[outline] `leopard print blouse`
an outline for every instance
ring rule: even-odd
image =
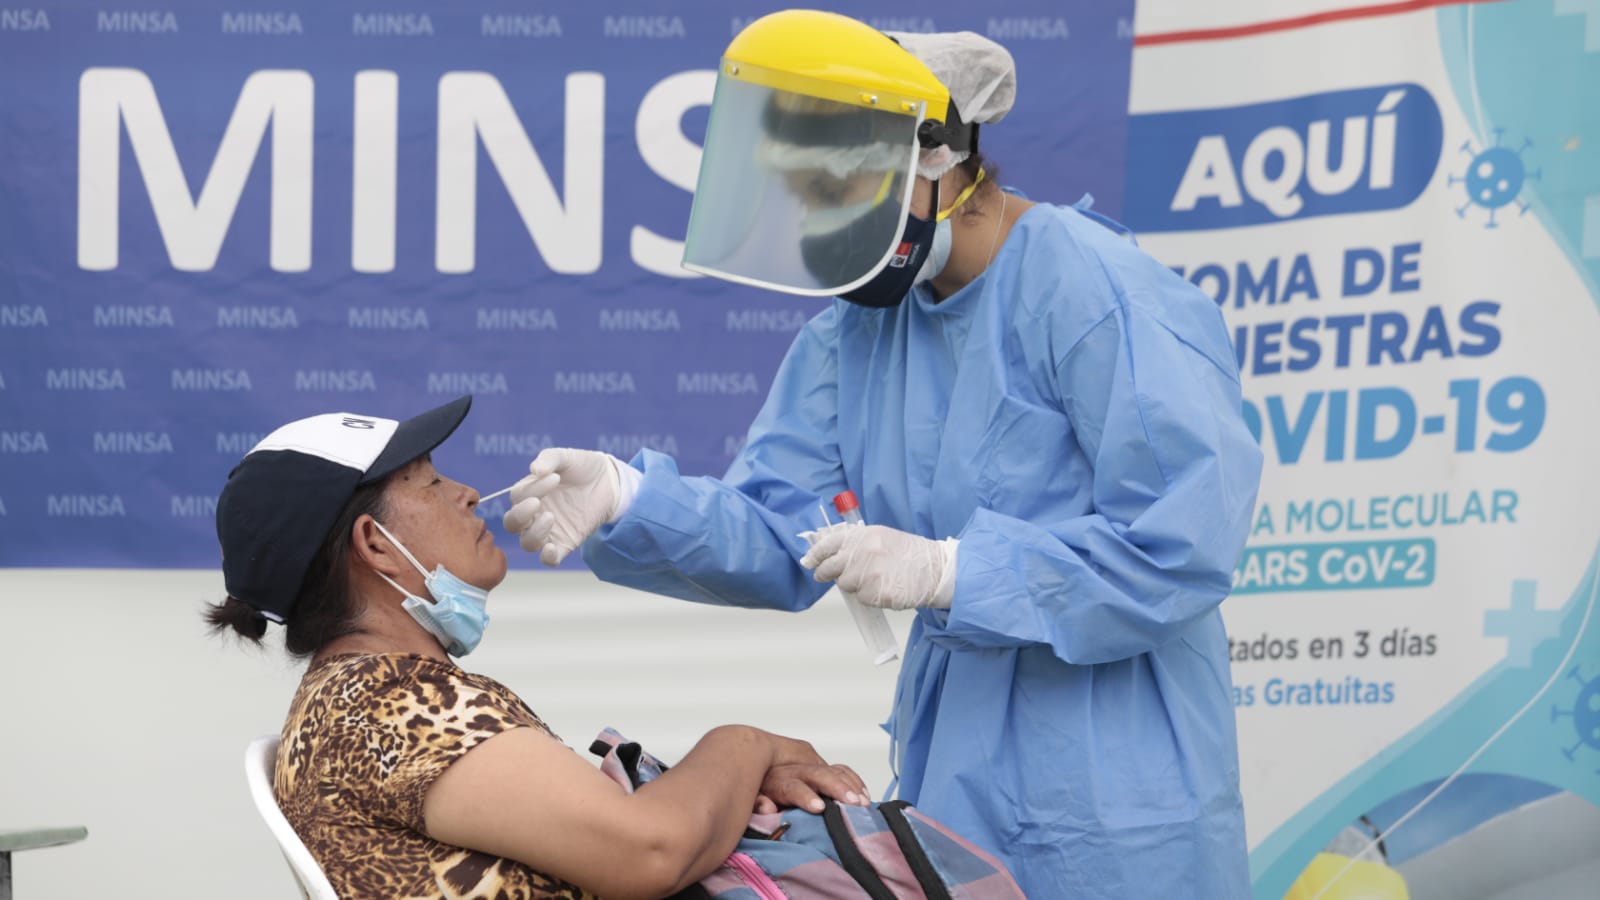
[[[597,900],[582,889],[513,861],[437,842],[423,832],[423,802],[429,786],[456,760],[491,736],[519,727],[532,727],[556,736],[514,693],[496,681],[421,655],[335,655],[312,665],[302,679],[285,722],[273,789],[288,819],[343,900],[541,900],[545,898]]]

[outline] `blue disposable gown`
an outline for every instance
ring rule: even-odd
[[[898,307],[877,311],[837,301],[798,333],[742,450],[723,479],[680,476],[671,458],[646,450],[632,461],[645,475],[629,510],[585,543],[584,558],[602,579],[699,602],[800,611],[826,591],[798,564],[819,503],[847,487],[857,493],[867,520],[931,538],[960,537],[952,608],[917,611],[889,724],[902,796],[1001,857],[1031,898],[1244,898],[1249,889],[1227,642],[1219,610],[1246,536],[1261,469],[1261,452],[1243,423],[1237,368],[1221,314],[1208,297],[1126,241],[1074,209],[1037,204],[1021,217],[984,275],[939,304],[923,286]]]

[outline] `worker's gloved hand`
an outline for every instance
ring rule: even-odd
[[[512,505],[503,518],[503,526],[508,532],[519,535],[519,541],[524,550],[539,553],[540,559],[547,566],[556,566],[601,526],[620,514],[623,491],[618,470],[622,463],[608,453],[570,448],[550,448],[541,452],[529,466],[530,474],[513,488],[510,495]]]
[[[958,542],[954,537],[939,542],[880,525],[838,524],[816,532],[809,550],[799,564],[814,571],[817,582],[835,581],[842,592],[868,606],[901,610],[919,607],[949,608],[953,597]]]

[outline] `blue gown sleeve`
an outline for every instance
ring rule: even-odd
[[[1053,354],[1056,391],[1081,451],[1092,463],[1092,508],[1088,514],[1053,522],[1031,522],[979,508],[960,533],[956,586],[946,630],[977,646],[1049,645],[1060,659],[1078,665],[1122,660],[1155,649],[1216,608],[1230,590],[1232,571],[1247,535],[1263,458],[1243,419],[1238,375],[1220,314],[1205,296],[1146,257],[1136,266],[1120,266],[1086,256],[1077,261],[1098,264],[1086,290],[1106,311]],[[1069,302],[1084,305],[1083,290]]]
[[[584,561],[602,580],[697,602],[798,611],[814,604],[828,589],[797,563],[808,547],[800,532],[818,527],[820,494],[803,485],[818,485],[829,497],[846,488],[837,442],[837,376],[834,310],[830,308],[813,319],[797,336],[779,368],[766,401],[750,428],[745,444],[722,479],[681,476],[671,457],[644,449],[630,462],[644,474],[633,503],[618,521],[602,527],[582,548]]]

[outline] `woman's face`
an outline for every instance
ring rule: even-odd
[[[506,575],[507,563],[504,553],[495,543],[485,520],[474,514],[480,497],[477,490],[440,475],[427,456],[401,469],[392,476],[385,492],[386,516],[384,523],[429,573],[440,564],[469,584],[488,590],[498,585]]]

